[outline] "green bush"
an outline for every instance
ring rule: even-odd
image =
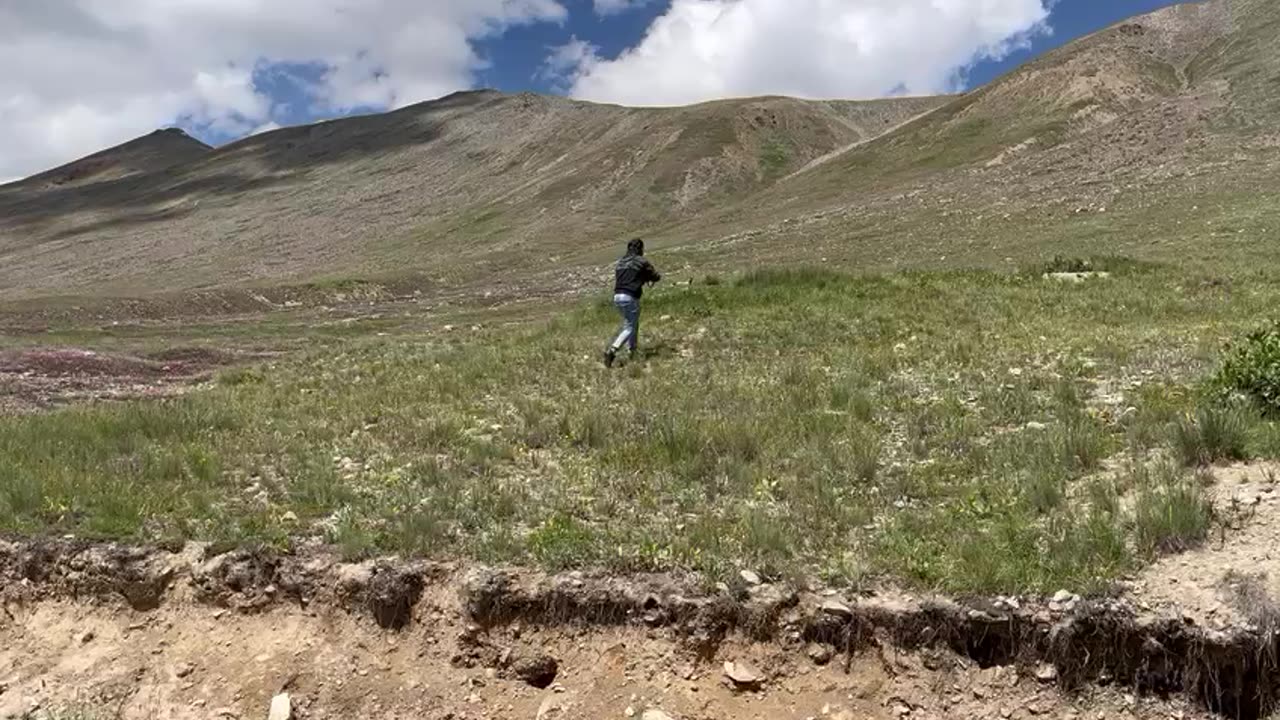
[[[1253,332],[1242,341],[1229,348],[1225,359],[1215,379],[1217,386],[1224,391],[1244,394],[1256,402],[1269,414],[1280,412],[1280,322]]]

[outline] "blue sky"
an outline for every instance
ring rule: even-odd
[[[677,105],[725,97],[769,94],[858,99],[901,93],[930,94],[977,86],[1048,49],[1118,21],[1162,6],[1162,0],[591,0],[149,0],[0,2],[0,69],[0,116],[0,182],[42,170],[163,127],[178,126],[215,145],[276,127],[404,106],[472,87],[567,94],[578,99],[634,105]]]

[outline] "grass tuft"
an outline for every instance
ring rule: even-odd
[[[1238,405],[1214,405],[1201,406],[1193,413],[1179,418],[1173,426],[1173,444],[1183,463],[1189,466],[1204,466],[1223,461],[1240,461],[1248,459],[1248,453],[1250,430],[1255,418],[1249,410]]]
[[[1207,537],[1214,520],[1214,509],[1204,490],[1202,483],[1178,468],[1168,465],[1160,465],[1153,469],[1137,469],[1130,480],[1137,489],[1134,511],[1135,540],[1140,553],[1146,557],[1189,550],[1197,546]]]

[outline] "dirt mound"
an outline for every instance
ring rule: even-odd
[[[1057,598],[1049,602],[963,602],[891,594],[850,599],[826,589],[757,584],[707,593],[678,578],[654,576],[632,580],[576,573],[554,576],[514,570],[474,569],[463,572],[445,565],[389,560],[352,565],[322,553],[299,556],[240,551],[216,554],[208,546],[192,545],[179,552],[51,540],[0,544],[0,599],[25,615],[69,601],[140,611],[200,613],[200,606],[235,610],[235,622],[261,626],[251,617],[348,617],[388,631],[437,633],[443,626],[457,629],[452,644],[428,652],[456,669],[487,669],[490,677],[510,677],[530,687],[549,686],[563,676],[564,656],[547,651],[547,639],[577,638],[579,650],[621,636],[660,639],[666,654],[685,659],[677,672],[685,678],[715,676],[715,664],[749,648],[753,667],[751,683],[768,687],[786,683],[804,662],[847,669],[904,654],[955,669],[1007,668],[1017,676],[1038,678],[1037,685],[1077,691],[1116,685],[1140,694],[1175,695],[1231,717],[1256,718],[1271,708],[1280,678],[1275,637],[1247,627],[1209,631],[1180,616],[1144,614],[1126,601]]]

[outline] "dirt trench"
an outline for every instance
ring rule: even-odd
[[[1060,598],[1041,604],[1007,599],[966,602],[892,594],[848,598],[820,588],[795,588],[744,579],[733,587],[704,588],[691,578],[662,575],[622,578],[574,573],[562,575],[393,560],[348,565],[327,554],[218,553],[194,543],[177,551],[65,541],[0,542],[0,718],[75,706],[91,708],[105,718],[264,718],[273,694],[290,693],[296,718],[646,718],[804,718],[1261,717],[1273,707],[1279,674],[1275,633],[1248,627],[1213,631],[1180,616],[1141,613],[1125,601]]]

